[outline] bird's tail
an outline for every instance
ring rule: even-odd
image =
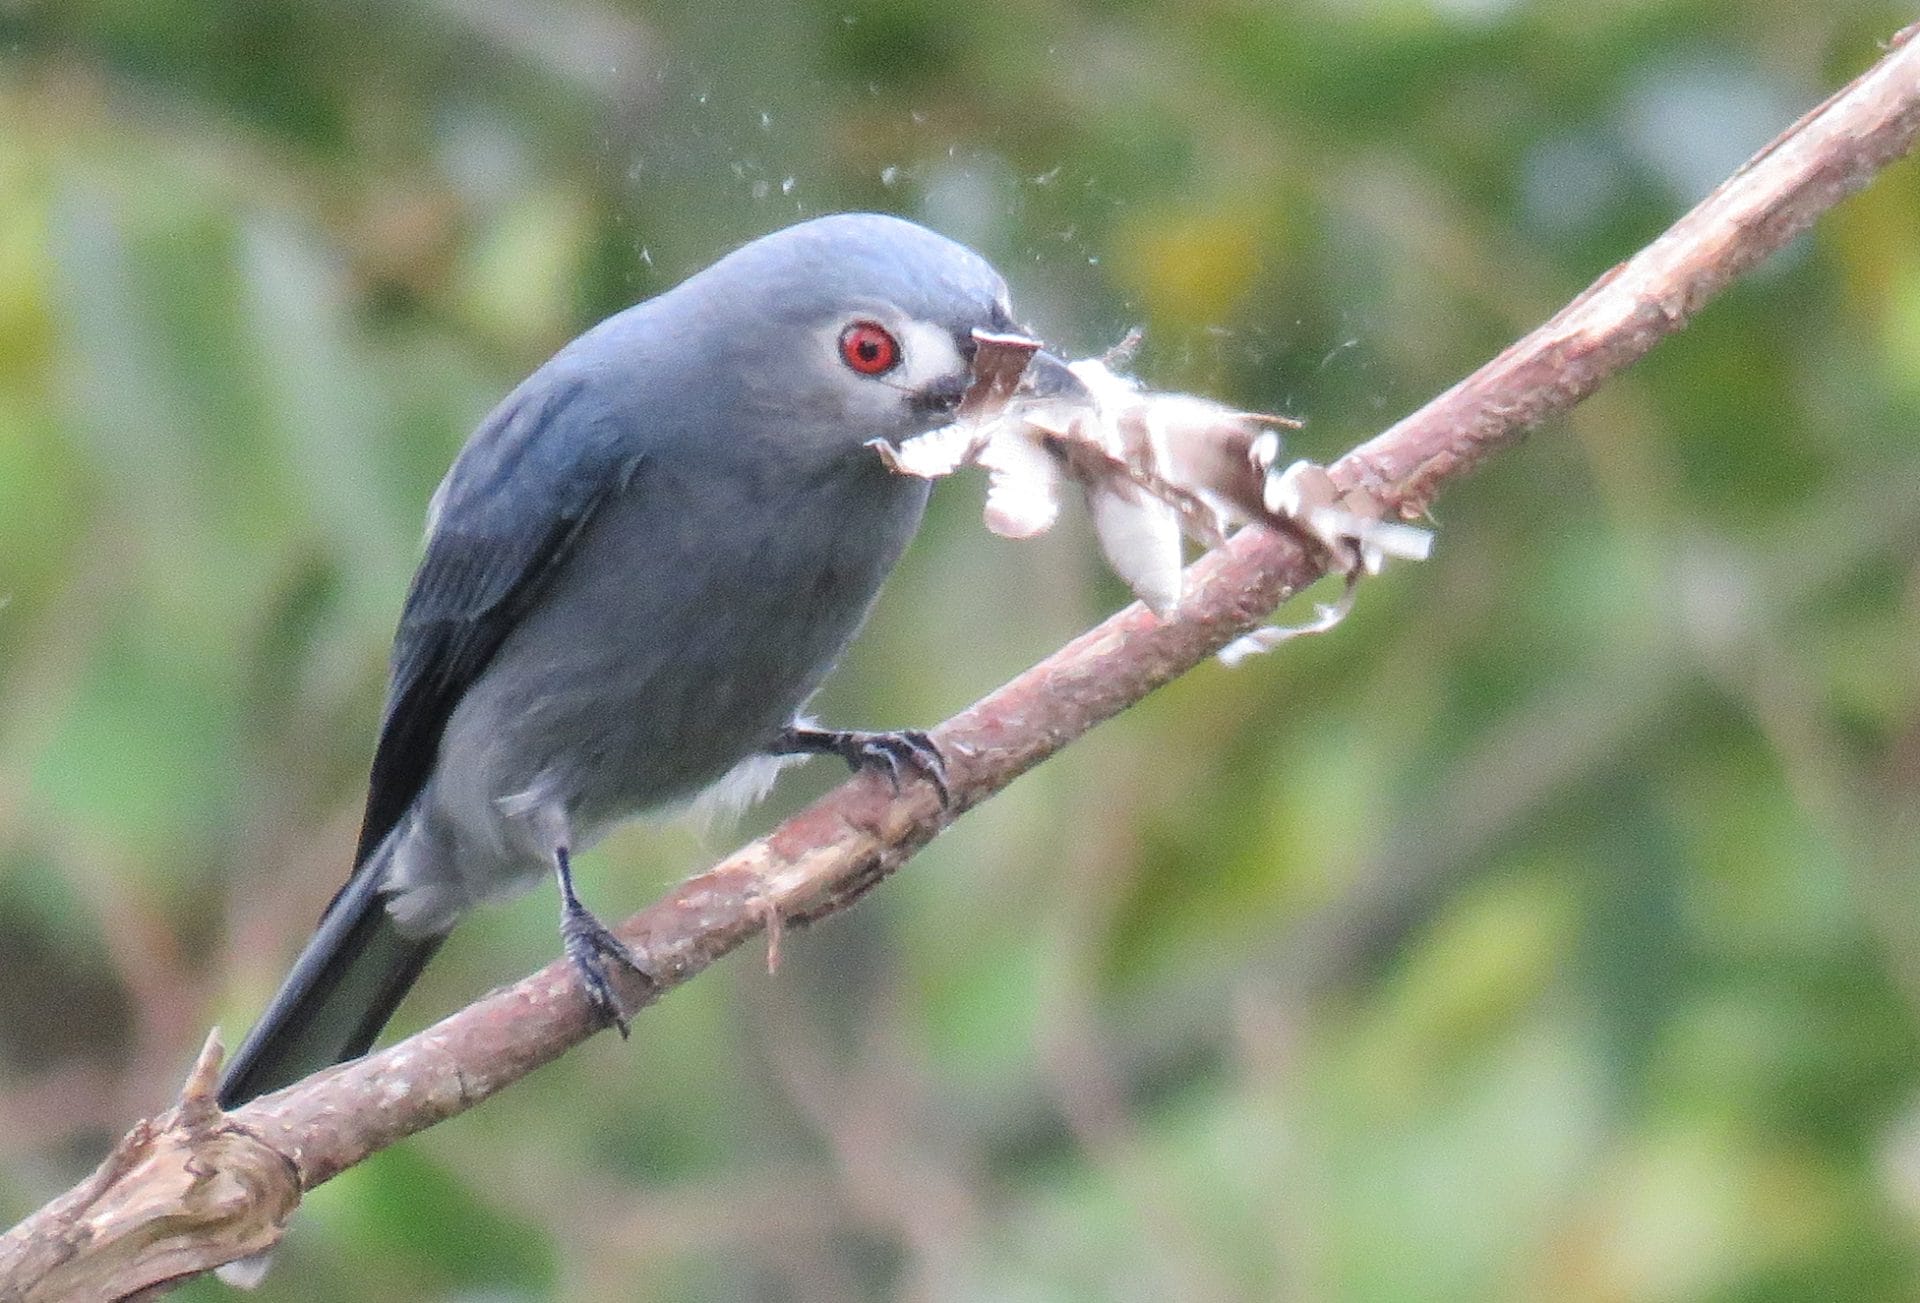
[[[443,939],[443,935],[409,936],[400,931],[389,916],[381,890],[389,845],[383,845],[361,864],[331,904],[273,1000],[227,1064],[218,1094],[221,1107],[231,1108],[302,1079],[313,1072],[365,1054]]]

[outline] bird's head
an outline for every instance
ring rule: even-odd
[[[780,431],[780,439],[795,450],[855,454],[874,438],[896,442],[948,423],[975,378],[976,334],[1019,335],[1003,278],[974,251],[909,221],[877,214],[841,214],[806,221],[752,241],[686,282],[670,295],[697,305],[709,353],[723,354],[738,405],[733,418]]]

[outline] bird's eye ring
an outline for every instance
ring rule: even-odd
[[[864,320],[851,323],[839,336],[839,351],[842,359],[849,368],[862,375],[878,375],[893,369],[900,362],[900,350],[897,340],[886,328],[875,322]]]

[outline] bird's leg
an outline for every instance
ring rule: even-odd
[[[945,759],[927,732],[916,729],[874,732],[845,730],[825,730],[791,724],[778,735],[773,749],[776,754],[832,754],[840,757],[854,770],[876,765],[883,766],[895,793],[899,792],[903,770],[909,767],[919,771],[934,785],[943,808],[952,802]]]
[[[627,1038],[629,1011],[621,1001],[608,976],[610,965],[617,965],[651,982],[655,979],[638,956],[580,901],[573,883],[569,848],[560,844],[553,852],[561,903],[560,929],[566,954],[580,980],[591,1006]]]

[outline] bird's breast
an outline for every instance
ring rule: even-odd
[[[442,765],[468,765],[470,818],[529,789],[551,792],[583,831],[695,794],[767,743],[813,693],[863,621],[879,588],[919,523],[926,486],[855,465],[841,476],[705,478],[644,471],[590,523],[572,560],[463,703],[447,738]]]

